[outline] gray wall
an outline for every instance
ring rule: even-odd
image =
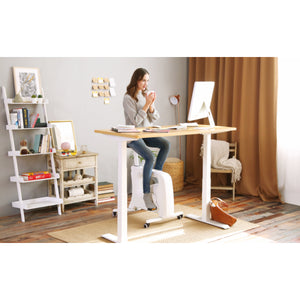
[[[41,82],[46,96],[49,100],[48,111],[48,120],[73,120],[75,129],[76,141],[78,146],[86,144],[89,150],[99,153],[98,160],[98,171],[99,181],[113,181],[116,192],[117,182],[117,143],[106,136],[94,133],[94,129],[108,129],[113,125],[124,124],[122,101],[126,87],[134,70],[140,66],[148,69],[150,76],[149,88],[155,90],[157,94],[157,107],[162,118],[156,124],[163,125],[172,125],[177,123],[177,117],[176,108],[169,103],[169,97],[177,93],[181,95],[180,112],[180,122],[186,122],[187,84],[188,64],[187,58],[71,58],[0,58],[0,86],[5,86],[8,98],[14,97],[12,66],[40,68]],[[11,207],[11,202],[17,200],[17,193],[16,184],[9,181],[9,176],[14,175],[12,158],[8,157],[7,153],[10,149],[9,135],[5,128],[6,122],[6,117],[3,104],[1,104],[0,115],[0,161],[1,165],[0,182],[0,216],[10,215],[20,213],[17,209]],[[116,82],[116,97],[111,97],[110,104],[104,105],[103,100],[91,98],[91,80],[93,76],[100,77],[113,77]],[[33,183],[22,186],[24,199],[40,196],[46,192],[46,183]],[[28,157],[19,159],[21,165],[29,172],[31,167],[44,163]],[[169,157],[179,157],[179,138],[170,138],[172,147]],[[185,139],[182,137],[182,160],[185,156]]]

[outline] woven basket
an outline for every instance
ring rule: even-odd
[[[183,190],[184,182],[184,163],[181,159],[169,157],[164,164],[163,169],[164,172],[168,173],[171,177],[172,178],[173,188],[174,192],[182,191]]]

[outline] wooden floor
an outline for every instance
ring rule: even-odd
[[[112,216],[112,209],[116,207],[116,202],[106,203],[95,207],[93,203],[86,202],[66,206],[64,215],[58,216],[56,207],[47,208],[25,212],[26,222],[22,224],[19,213],[13,216],[0,218],[0,243],[61,243],[61,241],[49,236],[48,233],[56,230],[65,229],[77,226],[111,218]],[[212,192],[212,196],[218,196],[224,200],[229,204],[229,213],[240,219],[257,224],[259,227],[252,229],[240,234],[235,235],[234,240],[240,242],[247,241],[252,238],[255,241],[277,242],[284,243],[295,243],[300,242],[300,207],[289,204],[283,204],[275,202],[264,202],[257,197],[237,195],[235,202],[231,201],[231,194],[226,192]],[[197,208],[201,208],[201,192],[199,187],[191,185],[186,185],[183,191],[175,194],[175,204],[180,204]],[[225,238],[218,242],[227,242]]]

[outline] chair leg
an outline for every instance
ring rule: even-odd
[[[235,182],[233,182],[233,201],[235,201]]]

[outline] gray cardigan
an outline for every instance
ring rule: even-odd
[[[143,96],[141,91],[140,91],[137,96],[138,101],[134,100],[131,96],[126,93],[124,96],[123,103],[124,112],[125,120],[126,125],[134,125],[137,127],[147,127],[152,126],[154,121],[158,120],[160,116],[157,110],[153,104],[154,110],[153,114],[148,111],[147,114],[143,109],[143,108],[146,103],[146,98]]]

